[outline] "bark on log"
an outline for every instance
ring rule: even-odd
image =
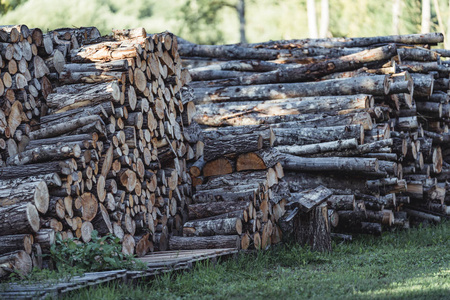
[[[33,181],[19,179],[17,180],[1,181],[0,194],[0,206],[5,207],[9,205],[22,203],[27,202],[32,202],[40,213],[44,214],[47,212],[49,205],[49,193],[46,182],[41,180]]]
[[[207,249],[230,248],[240,249],[240,239],[238,235],[214,235],[216,236],[194,237],[186,237],[172,236],[169,241],[169,250],[186,250]]]
[[[331,251],[331,242],[330,231],[331,227],[328,222],[328,213],[326,204],[323,204],[316,207],[308,213],[299,214],[294,223],[294,229],[296,242],[297,242],[301,245],[309,245],[313,251],[327,252]]]
[[[23,250],[8,253],[0,256],[0,278],[3,278],[7,276],[12,272],[17,272],[22,275],[26,275],[31,272],[32,268],[32,261],[30,256]]]
[[[273,130],[276,137],[275,145],[279,146],[282,145],[301,145],[314,144],[353,138],[358,140],[359,143],[363,143],[364,139],[364,128],[360,125],[350,125],[348,126],[320,127],[318,128],[311,127],[297,128],[280,128],[274,127]]]
[[[39,215],[37,209],[33,204],[29,203],[25,203],[21,204],[16,204],[5,207],[0,207],[0,215],[4,216],[0,221],[0,235],[9,235],[25,233],[37,232],[40,227]]]
[[[239,101],[282,99],[298,97],[326,96],[335,95],[344,95],[367,94],[384,96],[388,93],[389,77],[382,75],[368,77],[359,77],[344,79],[329,80],[317,82],[289,83],[277,84],[269,84],[250,86],[241,86],[210,88],[197,88],[194,92],[194,100],[195,104],[209,103],[212,102],[216,103],[220,102]]]
[[[286,154],[285,158],[281,160],[284,170],[304,171],[318,171],[353,172],[361,173],[374,172],[378,172],[378,160],[369,158],[346,158],[342,157],[328,158],[304,158]]]
[[[200,236],[223,235],[229,235],[242,234],[242,223],[241,219],[237,218],[229,218],[225,219],[221,219],[202,221],[201,219],[199,220],[191,221],[184,224],[183,233],[187,236]]]
[[[27,254],[31,255],[32,251],[32,246],[34,242],[34,237],[30,234],[16,234],[18,235],[14,235],[0,236],[0,254],[4,254],[10,252],[21,250],[25,251]]]

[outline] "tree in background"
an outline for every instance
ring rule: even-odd
[[[427,33],[431,31],[431,5],[430,0],[422,0],[422,14],[421,29],[421,33]]]
[[[320,28],[319,37],[324,38],[328,36],[329,26],[329,21],[330,17],[329,12],[329,1],[327,0],[321,0],[321,13]]]
[[[27,1],[25,0],[0,0],[0,15],[2,15],[18,6],[19,5],[23,2]]]
[[[393,3],[393,8],[392,12],[393,16],[393,26],[392,30],[393,30],[392,34],[397,35],[398,35],[400,31],[399,24],[400,24],[401,8],[402,1],[400,0],[394,0]]]
[[[184,20],[181,32],[189,31],[190,35],[198,42],[202,43],[213,44],[224,42],[222,27],[224,24],[222,19],[223,15],[224,9],[231,8],[231,10],[237,13],[239,21],[239,27],[240,43],[247,43],[246,33],[245,4],[245,0],[186,0],[180,11]],[[210,29],[214,29],[212,33]]]
[[[307,0],[307,11],[308,19],[309,37],[312,38],[318,38],[318,33],[316,15],[315,0]]]

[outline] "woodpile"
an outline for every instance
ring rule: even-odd
[[[285,212],[285,207],[289,190],[284,178],[283,169],[279,161],[279,152],[272,148],[276,137],[270,127],[266,126],[244,127],[200,128],[195,124],[190,127],[191,131],[197,126],[198,135],[203,141],[203,156],[189,167],[195,192],[189,205],[189,222],[184,224],[184,237],[171,238],[169,245],[171,249],[181,249],[178,243],[189,244],[190,250],[205,246],[209,248],[236,247],[244,250],[251,249],[265,249],[271,245],[281,241],[281,229],[278,224],[278,220]]]
[[[47,33],[21,25],[0,27],[1,70],[0,87],[1,104],[0,117],[0,204],[0,278],[15,270],[29,272],[32,266],[42,266],[42,253],[48,253],[57,232],[64,238],[76,237],[82,242],[89,242],[94,229],[101,235],[110,233],[120,238],[123,253],[141,256],[153,250],[167,250],[169,235],[181,235],[183,226],[189,216],[187,205],[191,196],[191,181],[187,171],[187,162],[195,161],[196,151],[183,128],[191,122],[194,106],[184,94],[188,91],[184,86],[189,78],[187,71],[183,71],[177,49],[177,40],[170,32],[148,35],[143,28],[131,30],[114,30],[109,36],[101,37],[97,28],[60,29]]]
[[[449,199],[446,195],[450,170],[450,155],[448,127],[450,107],[448,94],[450,67],[443,58],[450,57],[448,50],[430,49],[443,41],[442,33],[343,39],[339,38],[280,41],[245,45],[196,45],[179,39],[179,52],[192,77],[197,114],[193,119],[210,132],[235,132],[236,143],[243,147],[251,147],[251,141],[242,133],[270,128],[275,137],[273,150],[282,153],[279,159],[285,171],[284,181],[288,182],[291,195],[286,197],[286,213],[282,216],[280,225],[285,235],[293,234],[297,240],[317,248],[327,249],[329,232],[344,234],[360,233],[381,234],[383,230],[409,227],[411,222],[427,220],[438,221],[450,211],[446,205]],[[237,162],[232,161],[227,165],[229,172],[237,170]],[[301,238],[302,232],[309,232],[309,238]],[[217,163],[215,170],[223,167]]]

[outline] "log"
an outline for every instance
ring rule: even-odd
[[[31,255],[32,251],[32,247],[34,240],[33,236],[30,234],[18,234],[14,235],[0,236],[0,254],[4,254],[10,252],[21,250],[25,251],[27,254]]]
[[[270,149],[265,149],[255,152],[246,153],[239,155],[236,161],[236,171],[241,172],[239,171],[254,170],[265,170],[269,168],[274,167],[276,163],[278,163],[281,154],[276,150],[272,148],[268,148]]]
[[[213,236],[200,236],[186,237],[172,236],[169,241],[169,250],[185,250],[208,249],[220,249],[227,248],[240,249],[240,239],[238,235],[215,235]]]
[[[300,156],[304,156],[316,154],[320,154],[326,152],[339,152],[343,150],[353,149],[357,148],[358,144],[358,139],[340,139],[340,140],[328,142],[319,143],[303,145],[291,145],[277,146],[275,147],[279,152],[294,155]]]
[[[47,212],[49,205],[49,193],[46,182],[37,178],[30,178],[32,180],[25,179],[16,179],[10,180],[0,181],[0,206],[5,207],[13,204],[17,204],[29,202],[32,202],[40,213],[44,214]],[[34,182],[33,179],[37,179]]]
[[[194,92],[194,100],[195,104],[209,103],[212,102],[216,103],[234,101],[249,101],[275,99],[282,99],[298,97],[307,97],[318,96],[368,94],[383,96],[387,94],[389,82],[388,77],[384,75],[377,75],[369,77],[358,77],[346,79],[339,79],[316,82],[289,83],[277,84],[269,84],[249,86],[241,86],[210,88],[197,88]]]
[[[443,33],[428,33],[426,34],[418,34],[396,35],[385,36],[348,38],[337,37],[335,38],[309,39],[275,41],[271,41],[263,43],[249,44],[249,46],[268,47],[274,46],[281,47],[284,45],[293,45],[296,47],[301,46],[305,48],[310,47],[321,47],[330,48],[341,47],[345,48],[358,47],[367,47],[376,45],[393,43],[404,44],[435,44],[443,42]],[[443,49],[436,49],[437,53],[441,53]]]
[[[325,96],[298,98],[292,98],[275,100],[261,101],[235,102],[212,103],[195,106],[198,114],[195,118],[218,115],[223,119],[250,114],[267,115],[265,116],[282,115],[305,114],[315,113],[335,112],[352,109],[363,109],[373,107],[374,103],[373,96],[361,94],[359,95],[337,96]]]
[[[55,113],[62,112],[72,109],[87,106],[97,105],[106,101],[111,101],[118,102],[120,99],[120,88],[117,82],[105,82],[107,83],[91,84],[83,84],[65,85],[56,89],[54,93],[49,95],[47,99],[47,105],[54,110]]]
[[[197,220],[188,222],[184,224],[183,234],[187,236],[200,236],[223,235],[233,235],[242,233],[242,223],[241,219],[237,218],[225,218],[227,219],[206,220],[208,221]]]
[[[77,144],[65,144],[61,145],[44,145],[36,148],[32,148],[22,152],[13,157],[7,158],[7,165],[22,165],[35,163],[48,161],[53,160],[61,160],[69,158],[79,158],[81,155],[81,147]]]
[[[208,218],[236,211],[243,211],[250,207],[249,206],[251,202],[247,201],[243,201],[231,202],[227,201],[225,202],[212,202],[192,204],[189,205],[189,220],[202,219]]]
[[[273,130],[276,137],[275,146],[285,145],[300,145],[313,144],[355,138],[359,143],[363,143],[364,139],[364,128],[360,125],[351,125],[347,126],[320,127],[316,128],[312,127],[296,128],[280,128],[274,127]]]
[[[23,276],[31,272],[32,268],[32,261],[30,255],[23,250],[19,250],[5,254],[0,256],[0,278],[3,278],[7,276],[12,272],[16,272]]]
[[[282,165],[285,170],[291,170],[303,172],[308,171],[316,171],[318,172],[323,171],[346,172],[355,172],[359,173],[374,172],[378,172],[378,160],[370,158],[337,157],[331,158],[309,158],[299,157],[287,154],[281,161]]]
[[[293,82],[315,80],[325,75],[336,72],[358,69],[368,63],[383,61],[386,61],[395,56],[397,48],[395,44],[385,46],[363,51],[338,58],[305,65],[299,65],[294,67],[283,69],[281,68],[274,71],[242,77],[235,80],[227,80],[233,83],[230,85],[250,85],[281,82]],[[223,84],[223,80],[219,83]]]
[[[39,215],[37,209],[33,204],[29,203],[19,203],[21,204],[16,204],[5,207],[0,207],[0,215],[5,216],[0,221],[0,235],[11,235],[25,233],[37,232],[40,227]]]

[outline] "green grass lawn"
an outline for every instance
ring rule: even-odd
[[[351,243],[335,244],[333,253],[315,253],[295,245],[284,246],[256,254],[242,254],[236,259],[227,260],[215,265],[204,263],[196,266],[194,270],[176,275],[170,274],[162,276],[151,282],[142,282],[137,285],[124,285],[114,284],[78,291],[68,295],[67,299],[177,299],[181,298],[194,299],[428,299],[450,299],[450,221],[440,225],[393,233],[386,233],[381,237],[359,237]]]

